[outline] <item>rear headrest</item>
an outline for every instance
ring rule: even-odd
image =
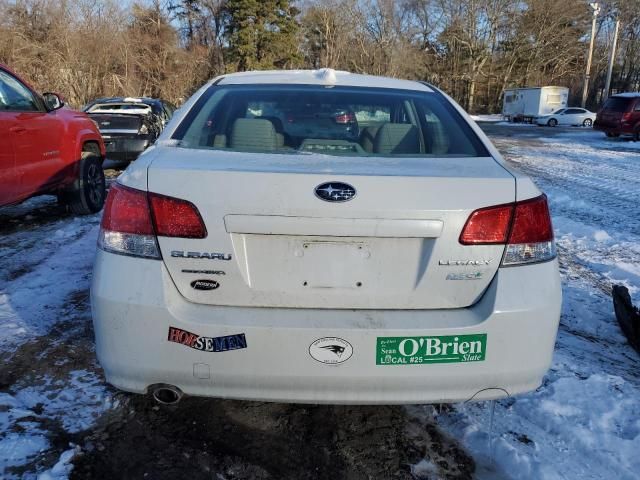
[[[429,153],[437,155],[443,155],[449,153],[450,142],[449,137],[442,124],[440,121],[431,121],[427,120],[426,125],[426,130],[428,138],[428,143],[430,144]]]
[[[381,126],[371,126],[361,129],[360,140],[360,144],[365,151],[369,153],[373,153],[375,137],[377,133]]]
[[[374,152],[384,154],[407,154],[420,153],[420,142],[417,128],[410,124],[397,124],[387,123],[382,125],[376,134],[374,142]]]
[[[278,148],[278,141],[275,128],[270,121],[262,119],[257,119],[239,118],[234,122],[228,147],[243,150],[270,151]]]
[[[277,133],[283,133],[284,131],[282,121],[280,118],[273,116],[259,116],[261,117],[256,117],[257,119],[261,119],[270,121],[274,126],[275,129]]]

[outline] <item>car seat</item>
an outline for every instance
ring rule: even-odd
[[[274,126],[269,120],[254,118],[238,118],[233,125],[229,141],[229,147],[233,149],[243,150],[266,151],[271,151],[279,148],[279,140]]]
[[[420,154],[420,143],[418,131],[414,125],[408,124],[400,124],[386,123],[380,127],[375,136],[374,143],[374,152],[382,154]]]

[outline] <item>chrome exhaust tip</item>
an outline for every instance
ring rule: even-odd
[[[182,391],[178,388],[172,385],[167,385],[163,384],[161,385],[155,385],[152,391],[152,395],[155,401],[160,404],[165,405],[174,405],[178,403],[181,399],[183,395]]]

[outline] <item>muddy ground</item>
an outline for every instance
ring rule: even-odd
[[[48,431],[51,448],[35,461],[9,471],[16,476],[55,463],[57,455],[71,444],[80,446],[81,452],[75,459],[71,479],[217,479],[429,479],[471,479],[475,463],[455,441],[439,431],[436,425],[413,417],[401,406],[315,406],[221,400],[189,397],[174,406],[158,406],[150,396],[132,395],[112,390],[120,405],[108,411],[90,429],[71,434],[55,421],[37,416],[29,419]],[[101,372],[94,358],[93,337],[88,301],[89,291],[75,293],[69,301],[75,319],[56,325],[49,334],[19,347],[8,361],[0,366],[0,390],[10,390],[37,382],[44,375],[64,379],[70,371],[80,368]],[[437,476],[426,475],[411,467],[425,458],[429,459],[437,469]]]
[[[19,342],[0,364],[0,392],[15,396],[35,386],[44,392],[43,401],[32,406],[31,413],[12,426],[7,434],[23,434],[28,429],[45,431],[49,446],[21,465],[7,466],[4,471],[11,478],[33,478],[33,474],[54,465],[63,451],[75,446],[80,453],[75,456],[71,479],[264,479],[471,479],[475,462],[457,443],[438,429],[436,423],[413,417],[402,406],[327,406],[293,405],[194,398],[185,398],[176,406],[159,406],[149,397],[120,392],[107,385],[95,357],[88,285],[90,268],[82,273],[86,278],[80,289],[69,288],[57,306],[45,302],[38,310],[51,325],[42,335]],[[70,248],[72,244],[95,230],[100,216],[83,218],[75,229],[69,226],[75,220],[51,199],[34,199],[36,209],[25,205],[0,211],[0,246],[7,252],[0,275],[0,290],[8,291],[18,283],[37,273],[47,255],[40,251],[46,243],[51,250]],[[67,396],[64,384],[77,371],[95,375],[95,380],[87,382],[88,388],[99,384],[103,392],[98,395],[109,398],[109,408],[98,408],[89,428],[71,432],[64,425],[65,414],[47,411],[47,400]],[[119,169],[108,169],[109,184],[119,174]],[[424,459],[428,461],[428,469],[413,467]],[[92,403],[101,402],[95,395],[87,397]],[[50,240],[66,230],[60,241]],[[7,407],[0,405],[0,415]]]
[[[465,432],[454,439],[444,432],[443,419],[455,422],[460,406],[426,407],[376,406],[308,406],[193,398],[184,398],[177,406],[157,406],[151,398],[119,392],[107,385],[95,357],[89,298],[91,267],[100,215],[73,218],[56,205],[54,199],[42,197],[18,206],[0,210],[0,323],[5,331],[0,333],[0,478],[36,480],[36,475],[54,466],[63,452],[76,449],[70,479],[216,479],[470,479],[486,470],[486,459],[468,454],[460,443]],[[637,375],[637,361],[617,343],[625,342],[606,331],[605,339],[613,338],[612,345],[577,348],[574,339],[593,339],[595,334],[572,319],[586,314],[569,309],[564,316],[558,348],[561,356],[542,389],[553,390],[548,383],[556,380],[564,365],[585,366],[585,358],[597,357],[597,370],[632,378]],[[563,176],[546,170],[527,158],[548,148],[538,138],[545,130],[485,125],[498,147],[547,189],[599,189],[608,177],[602,174],[596,183],[579,172]],[[503,423],[500,436],[509,440],[509,454],[518,461],[540,455],[542,459],[569,455],[568,441],[580,435],[546,436],[544,425],[513,418],[511,399],[499,403]],[[611,282],[589,263],[576,256],[576,246],[565,240],[558,244],[564,280],[591,284],[595,292],[574,301],[574,306],[584,301],[606,302]],[[586,218],[587,224],[623,225],[626,230],[638,230],[637,205],[628,199],[619,209],[615,195],[609,193],[598,196],[604,207],[587,209],[579,215],[607,215],[607,220]],[[490,429],[490,423],[478,422],[471,433],[476,450]],[[635,264],[628,251],[607,245],[601,248],[608,255],[609,249],[627,263]],[[587,470],[596,468],[599,460],[579,452],[575,455]],[[471,407],[473,418],[482,418],[485,405]],[[111,165],[107,175],[112,182],[122,168]],[[550,129],[549,137],[565,135],[567,129]],[[569,164],[566,158],[556,155],[559,166]],[[565,217],[580,219],[578,214],[560,211]],[[25,461],[15,460],[20,446]],[[579,373],[588,380],[593,372]],[[445,415],[438,415],[437,408],[445,408]],[[623,192],[625,198],[638,193]],[[616,148],[624,153],[625,144]],[[558,445],[549,441],[559,437]],[[36,447],[26,448],[37,440]],[[492,474],[483,478],[499,478]]]

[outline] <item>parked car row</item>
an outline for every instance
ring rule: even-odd
[[[105,182],[103,162],[107,156],[112,159],[129,161],[133,160],[156,140],[173,114],[175,107],[166,101],[147,98],[101,98],[90,103],[80,112],[66,108],[63,99],[55,93],[39,94],[24,80],[6,66],[0,64],[0,137],[4,141],[0,150],[0,207],[18,203],[36,195],[55,194],[61,203],[77,214],[94,213],[102,209],[105,199]]]
[[[543,126],[575,126],[592,127],[597,130],[602,131],[609,137],[615,137],[623,135],[632,136],[635,141],[640,140],[640,93],[622,93],[611,96],[597,114],[583,108],[568,106],[569,91],[567,87],[547,86],[546,87],[512,88],[504,90],[502,116],[509,121],[532,123]]]
[[[607,137],[632,136],[635,142],[640,140],[640,93],[619,93],[609,97],[597,114],[582,108],[561,108],[551,114],[536,117],[536,124],[554,127],[560,125],[592,127],[596,130],[603,131]]]
[[[562,108],[548,115],[543,115],[536,118],[536,124],[554,127],[560,125],[592,127],[596,130],[603,131],[607,137],[617,137],[623,135],[632,136],[635,142],[640,140],[640,93],[619,93],[609,97],[597,114],[582,108]]]

